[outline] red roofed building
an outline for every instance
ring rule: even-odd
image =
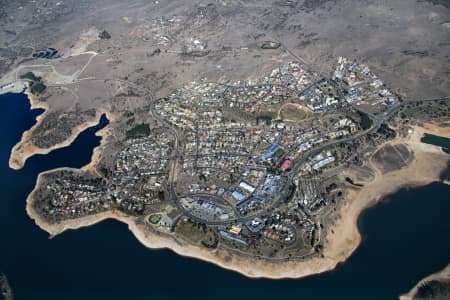
[[[287,159],[281,164],[281,167],[280,167],[282,171],[285,171],[288,167],[289,169],[290,163],[291,165],[291,160]]]

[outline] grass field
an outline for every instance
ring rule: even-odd
[[[215,234],[215,230],[210,228],[193,222],[181,220],[178,224],[175,230],[177,234],[181,236],[185,239],[194,243],[198,243],[200,242],[205,245],[209,247],[213,246],[215,247],[217,243],[218,237],[216,232]]]
[[[127,132],[127,137],[130,138],[145,137],[150,135],[150,129],[149,124],[142,124],[138,125],[128,131]]]
[[[284,105],[280,112],[280,115],[281,119],[286,120],[295,121],[293,122],[298,122],[308,118],[312,117],[313,113],[308,109],[307,108],[297,104],[289,104],[291,103]]]
[[[153,214],[149,216],[149,221],[150,223],[155,225],[158,224],[161,219],[161,215],[159,214]]]

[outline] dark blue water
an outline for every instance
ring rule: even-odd
[[[450,138],[443,137],[430,134],[425,134],[421,141],[428,144],[436,145],[442,147],[442,148],[446,153],[450,154]]]
[[[70,147],[30,159],[23,170],[17,171],[9,170],[8,163],[10,149],[20,139],[22,132],[32,126],[37,112],[30,112],[27,100],[23,95],[1,96],[0,127],[2,141],[0,148],[1,195],[0,200],[0,270],[8,275],[17,300],[130,299],[283,299],[397,299],[398,295],[407,291],[422,278],[443,268],[450,260],[450,188],[442,184],[433,184],[422,188],[400,191],[381,204],[367,210],[360,219],[360,226],[364,236],[363,243],[349,260],[332,272],[297,280],[252,280],[202,261],[181,257],[168,250],[149,250],[140,245],[124,225],[114,221],[106,221],[89,228],[66,232],[50,240],[47,234],[38,228],[27,216],[25,210],[25,198],[34,186],[38,172],[61,166],[80,167],[88,163],[93,148],[99,144],[99,138],[94,135],[95,129],[88,130],[81,134]],[[104,119],[100,127],[108,122]]]

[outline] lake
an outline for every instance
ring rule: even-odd
[[[422,137],[421,142],[425,143],[442,147],[442,148],[446,153],[450,154],[450,139],[445,137],[433,135],[431,134],[425,134],[423,138]]]

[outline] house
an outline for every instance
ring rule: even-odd
[[[280,168],[282,171],[286,171],[289,167],[291,163],[291,160],[287,159],[285,160],[284,160],[280,167]]]

